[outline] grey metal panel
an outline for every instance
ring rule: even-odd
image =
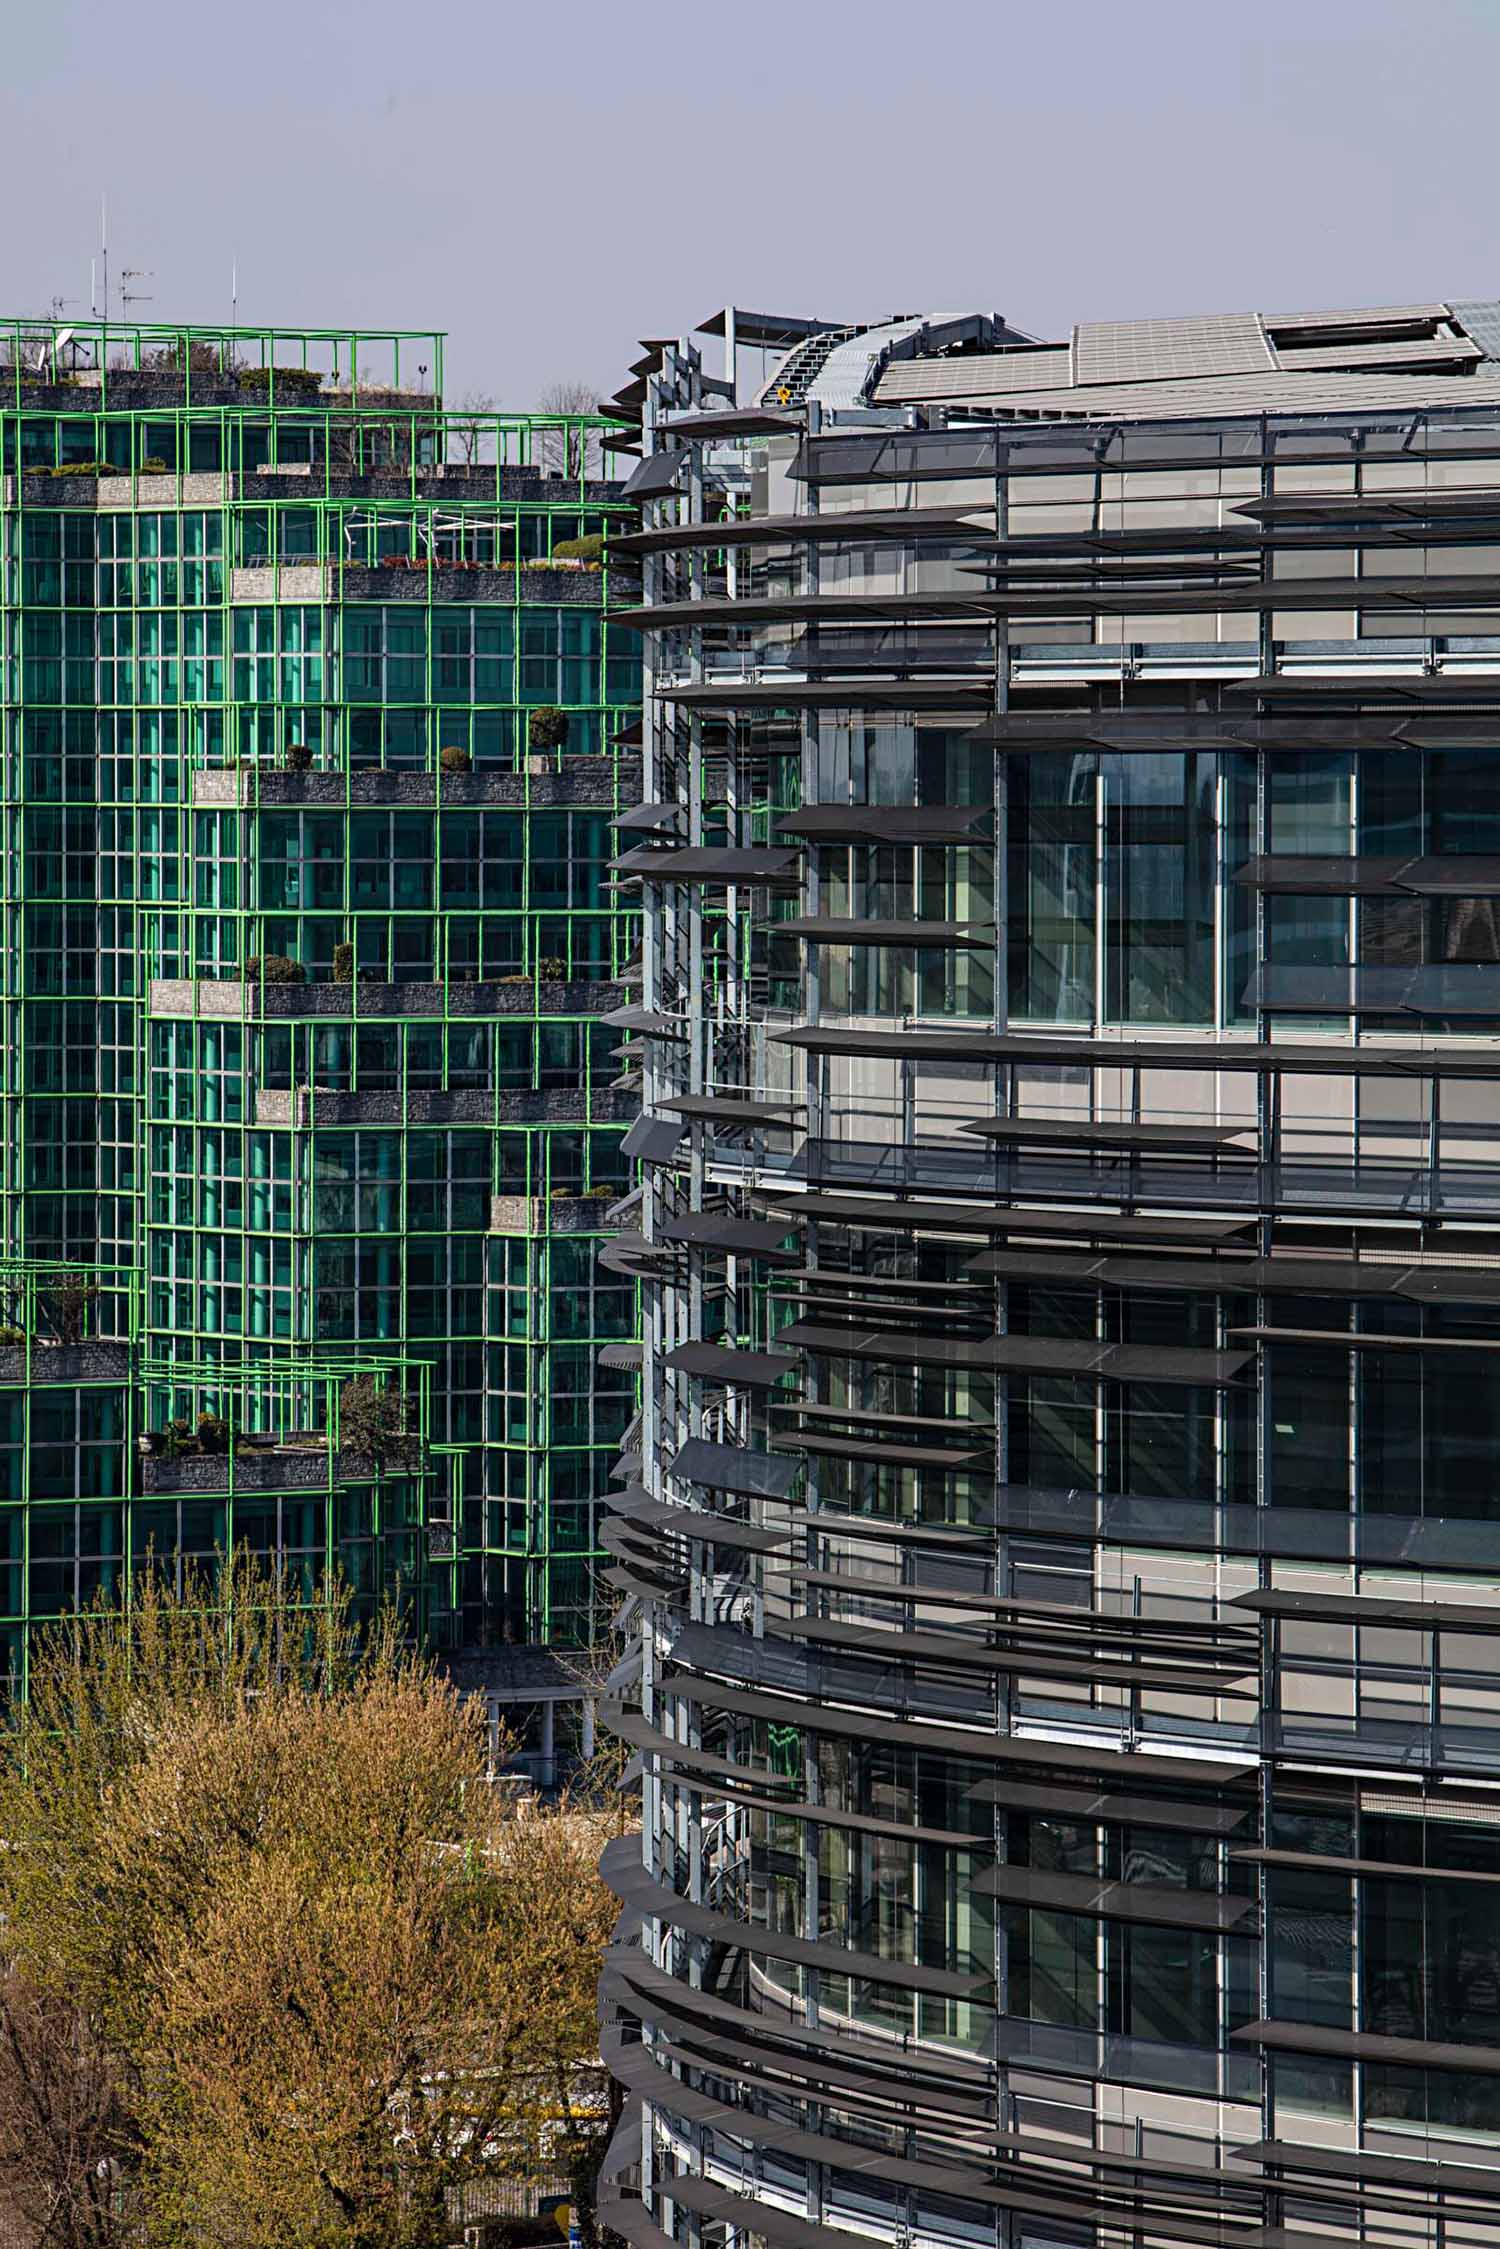
[[[1340,2030],[1310,2023],[1264,2019],[1228,2033],[1231,2040],[1275,2050],[1429,2068],[1446,2069],[1485,2075],[1500,2075],[1500,2048],[1389,2036],[1381,2034]]]
[[[598,1366],[616,1371],[639,1372],[642,1366],[643,1346],[637,1343],[616,1343],[603,1346],[597,1353]]]
[[[804,916],[767,924],[775,934],[801,937],[811,942],[937,948],[970,947],[987,950],[997,942],[994,928],[967,923]]]
[[[675,1926],[723,1942],[827,1972],[852,1974],[907,1989],[964,1998],[988,1987],[993,1978],[926,1967],[785,1934],[695,1905],[677,1892],[653,1881],[641,1864],[639,1837],[626,1834],[607,1843],[600,1859],[600,1874],[622,1900]]]
[[[659,1105],[686,1118],[727,1125],[764,1126],[773,1129],[791,1129],[795,1120],[806,1113],[805,1102],[711,1094],[663,1098]]]
[[[775,435],[802,427],[804,415],[797,411],[754,407],[733,409],[728,408],[668,416],[662,426],[686,441],[760,435]]]
[[[1045,1033],[1030,1037],[1024,1034],[860,1030],[806,1025],[771,1034],[778,1042],[808,1051],[940,1061],[1029,1062],[1061,1067],[1198,1069],[1208,1072],[1243,1070],[1319,1074],[1500,1079],[1500,1052],[1409,1045],[1265,1043],[1247,1040],[1185,1041],[1121,1041]]]
[[[637,1005],[628,1005],[608,1012],[600,1019],[607,1025],[645,1036],[686,1042],[689,1036],[688,1026],[679,1020]]]
[[[1224,1387],[1254,1359],[1254,1352],[1135,1346],[1077,1338],[1010,1334],[977,1338],[929,1336],[908,1331],[796,1321],[779,1332],[778,1340],[816,1354],[878,1361],[994,1369],[1000,1372],[1058,1372],[1089,1379],[1137,1380],[1168,1385]]]
[[[784,1248],[787,1222],[772,1223],[736,1218],[718,1213],[692,1212],[662,1221],[660,1231],[662,1240],[759,1259],[792,1261],[800,1253]]]
[[[1043,1145],[1059,1144],[1070,1152],[1085,1146],[1108,1150],[1168,1148],[1194,1152],[1251,1155],[1251,1150],[1236,1146],[1255,1130],[1251,1124],[1220,1126],[1187,1123],[1095,1121],[1070,1117],[1032,1118],[977,1118],[958,1127],[963,1134],[1001,1142],[1027,1142]]]
[[[689,1438],[679,1448],[669,1465],[670,1474],[708,1489],[723,1490],[754,1496],[785,1498],[800,1473],[800,1464],[746,1448],[713,1442],[703,1438]]]
[[[740,518],[728,523],[693,523],[611,535],[609,554],[633,555],[653,552],[810,540],[837,544],[889,538],[911,543],[927,537],[961,541],[968,534],[989,538],[993,531],[994,510],[977,505],[965,508],[923,507],[838,511],[826,515],[797,514]]]
[[[641,500],[662,496],[677,489],[679,477],[686,465],[686,456],[678,451],[662,451],[647,456],[634,468],[621,489],[621,498]]]
[[[796,874],[800,862],[796,847],[690,848],[674,849],[643,844],[610,862],[615,871],[654,881],[767,883]]]
[[[1027,1765],[1047,1773],[1077,1771],[1121,1776],[1134,1784],[1155,1781],[1174,1789],[1195,1785],[1235,1792],[1242,1789],[1255,1772],[1255,1760],[1241,1756],[1213,1762],[1125,1749],[1116,1746],[1005,1736],[910,1718],[886,1716],[746,1688],[685,1668],[674,1660],[662,1681],[671,1691],[697,1703],[802,1724],[809,1732],[876,1741],[989,1763]]]
[[[1042,1910],[1156,1925],[1174,1926],[1228,1932],[1256,1914],[1256,1902],[1249,1897],[1198,1892],[1159,1885],[1064,1874],[1045,1869],[1008,1865],[992,1867],[975,1877],[974,1891]]]
[[[679,1120],[643,1115],[632,1124],[622,1140],[622,1152],[627,1160],[669,1163],[674,1159],[685,1135],[685,1127]]]
[[[753,1387],[771,1387],[784,1375],[797,1371],[798,1360],[785,1353],[763,1353],[731,1348],[704,1341],[694,1341],[682,1345],[665,1355],[664,1365],[706,1380]]]
[[[613,824],[619,829],[650,832],[673,831],[681,825],[681,809],[674,803],[652,803],[640,806],[617,816]]]
[[[882,707],[895,709],[958,710],[966,706],[986,706],[994,699],[992,682],[970,674],[939,678],[910,678],[877,675],[843,679],[794,679],[661,683],[656,690],[658,700],[686,707],[741,709]]]
[[[1276,2170],[1344,2178],[1366,2179],[1427,2191],[1457,2192],[1491,2198],[1500,2197],[1500,2169],[1396,2156],[1359,2148],[1328,2148],[1285,2141],[1264,2141],[1226,2151],[1231,2160],[1259,2164]]]
[[[1239,886],[1265,893],[1342,896],[1363,895],[1399,895],[1396,879],[1403,868],[1415,863],[1395,856],[1357,855],[1315,856],[1281,853],[1256,857],[1235,870],[1230,879]]]
[[[1412,1601],[1384,1597],[1275,1589],[1256,1589],[1231,1597],[1234,1604],[1265,1616],[1365,1624],[1388,1624],[1424,1630],[1493,1634],[1498,1626],[1493,1598],[1471,1604]]]

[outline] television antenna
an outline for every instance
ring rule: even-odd
[[[133,291],[126,285],[133,281],[155,277],[150,269],[122,269],[121,305],[153,301],[152,293]]]

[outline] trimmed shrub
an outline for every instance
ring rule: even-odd
[[[208,1455],[227,1455],[230,1449],[230,1425],[224,1417],[205,1411],[199,1414],[197,1421],[197,1437],[201,1452]]]
[[[531,711],[528,721],[528,745],[532,750],[543,751],[561,749],[566,742],[569,729],[569,714],[554,706],[540,706]]]
[[[598,565],[603,562],[605,541],[602,534],[592,534],[586,536],[558,541],[552,547],[552,559],[556,560]]]
[[[332,980],[339,984],[352,984],[354,980],[354,949],[352,943],[345,941],[335,944],[332,961]]]
[[[246,976],[251,980],[262,980],[269,985],[292,985],[306,983],[307,973],[302,963],[287,956],[273,953],[262,956],[251,956],[246,963]]]
[[[292,772],[305,772],[311,770],[313,762],[313,754],[309,745],[300,741],[291,741],[286,746],[284,756],[285,769]]]
[[[237,372],[238,387],[243,391],[266,393],[271,389],[273,379],[277,391],[283,393],[295,391],[305,394],[316,393],[321,387],[323,377],[318,371],[294,366],[274,366],[270,367],[242,367]]]
[[[454,775],[463,775],[472,772],[473,761],[469,748],[459,745],[448,745],[440,750],[438,763],[442,773]]]

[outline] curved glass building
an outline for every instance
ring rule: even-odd
[[[612,1711],[640,1773],[644,1827],[609,1853],[623,1916],[605,1979],[606,2048],[631,2102],[609,2162],[612,2220],[639,2249],[730,2239],[1079,2248],[1119,2240],[1255,2249],[1493,2239],[1500,2191],[1500,305],[1087,325],[1046,343],[993,316],[852,326],[721,315],[726,345],[651,346],[637,369],[642,525],[611,548],[639,561],[647,691],[645,799],[618,871],[644,901],[639,1231],[614,1245],[646,1299],[641,1422],[606,1533],[633,1638]]]

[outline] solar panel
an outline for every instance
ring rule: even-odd
[[[1488,359],[1500,360],[1500,300],[1475,300],[1454,303],[1451,309],[1455,317]]]
[[[874,394],[877,404],[899,403],[909,399],[934,399],[949,396],[972,397],[994,392],[1065,385],[1072,381],[1070,347],[1060,345],[1009,352],[965,355],[942,359],[913,359],[893,362],[881,375]]]
[[[1178,318],[1082,324],[1075,329],[1075,381],[1080,384],[1141,382],[1199,376],[1212,376],[1273,370],[1275,362],[1256,313],[1239,313]]]

